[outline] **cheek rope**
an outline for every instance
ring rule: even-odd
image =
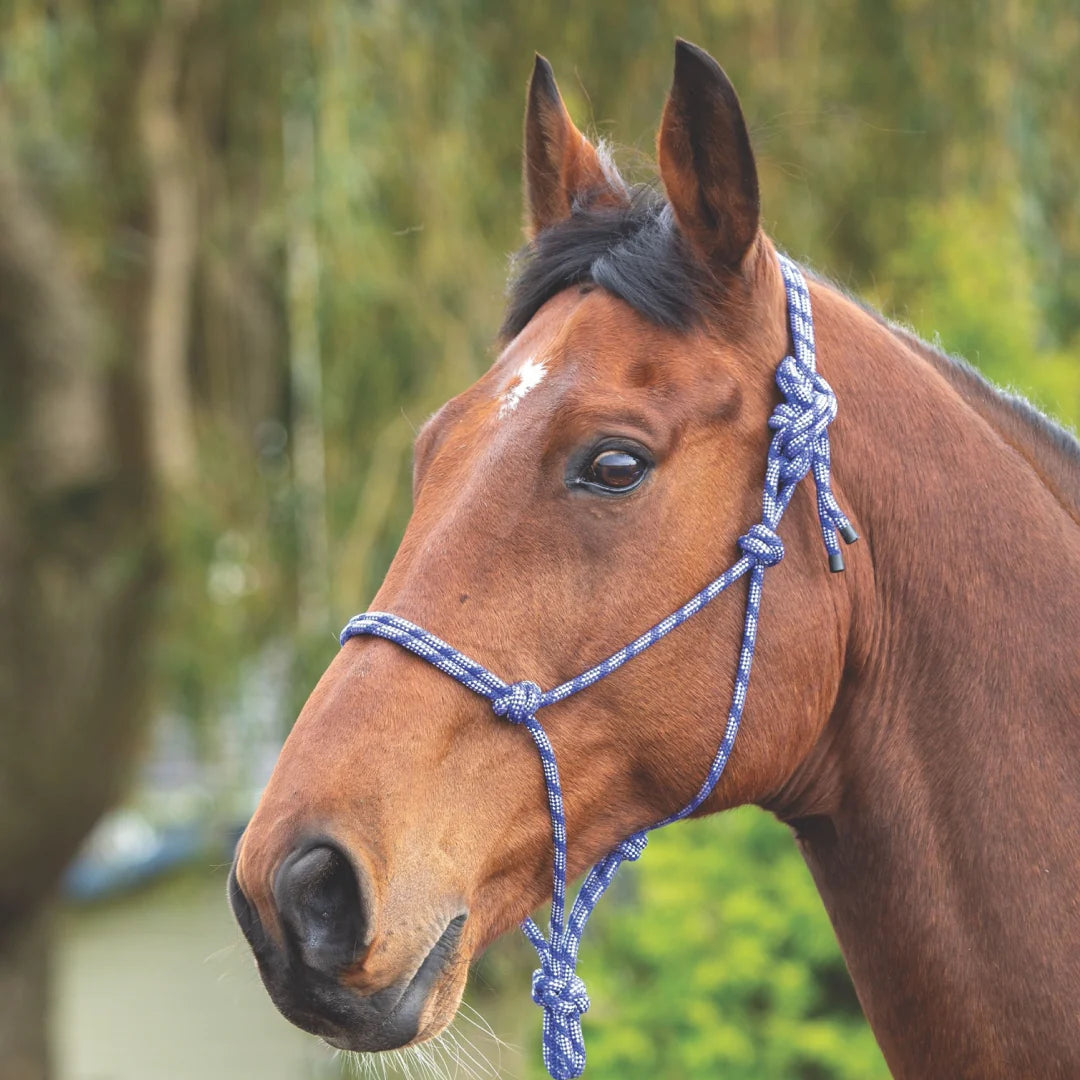
[[[741,555],[733,565],[674,612],[613,655],[549,691],[528,680],[508,683],[427,630],[393,614],[372,611],[355,616],[342,630],[340,644],[362,634],[379,637],[402,646],[491,703],[494,714],[526,729],[536,747],[542,767],[552,831],[553,853],[552,903],[547,937],[531,917],[521,924],[541,963],[532,978],[532,999],[543,1008],[543,1061],[553,1080],[572,1080],[584,1072],[586,1057],[580,1017],[590,1007],[585,985],[576,972],[579,944],[588,919],[622,863],[639,859],[646,846],[647,832],[691,815],[711,795],[727,763],[743,715],[755,646],[765,569],[781,561],[785,550],[776,530],[800,480],[812,472],[817,494],[817,511],[831,571],[844,570],[837,532],[850,545],[858,536],[831,493],[828,427],[837,413],[836,395],[816,369],[812,313],[806,281],[797,265],[781,254],[778,258],[785,285],[793,354],[782,359],[775,378],[783,398],[767,421],[771,432],[762,497],[762,519],[736,540]],[[563,701],[608,676],[692,617],[744,575],[749,575],[744,625],[730,707],[716,754],[696,795],[680,810],[624,840],[589,870],[567,916],[567,834],[562,792],[554,750],[537,716],[540,709]]]

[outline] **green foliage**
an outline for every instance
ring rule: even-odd
[[[906,316],[931,341],[978,366],[991,380],[1024,393],[1037,404],[1075,426],[1080,420],[1080,340],[1067,349],[1054,341],[1042,319],[1034,277],[1037,261],[1025,247],[1016,218],[1002,200],[978,200],[963,192],[934,204],[917,203],[907,213],[908,243],[888,254],[878,291],[883,308]]]
[[[859,1080],[888,1076],[875,1042],[864,1022],[817,893],[787,830],[758,810],[750,809],[680,825],[652,836],[647,857],[625,870],[624,888],[598,913],[582,951],[582,970],[594,1003],[586,1019],[591,1077],[696,1080],[722,1076],[729,1080],[806,1080],[819,1077]]]

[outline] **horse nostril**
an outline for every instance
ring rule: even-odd
[[[334,975],[355,960],[366,939],[368,924],[364,901],[356,873],[347,858],[336,847],[321,845],[296,850],[285,859],[276,876],[272,892],[283,924],[305,965],[326,975]]]

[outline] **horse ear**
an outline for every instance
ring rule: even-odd
[[[557,87],[551,66],[545,58],[537,53],[528,91],[525,124],[523,172],[524,176],[526,226],[530,236],[568,218],[575,206],[623,206],[628,200],[626,188],[614,168],[602,161],[596,149],[575,126],[568,113]]]
[[[707,52],[681,39],[676,39],[674,81],[665,106],[658,136],[658,155],[661,178],[680,229],[693,246],[715,269],[736,270],[754,241],[759,228],[760,206],[757,173],[743,115],[733,86],[721,67]]]

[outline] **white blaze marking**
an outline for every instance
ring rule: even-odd
[[[520,368],[510,386],[504,394],[498,415],[501,420],[513,412],[528,393],[541,383],[547,372],[544,363],[533,358],[529,358]]]

